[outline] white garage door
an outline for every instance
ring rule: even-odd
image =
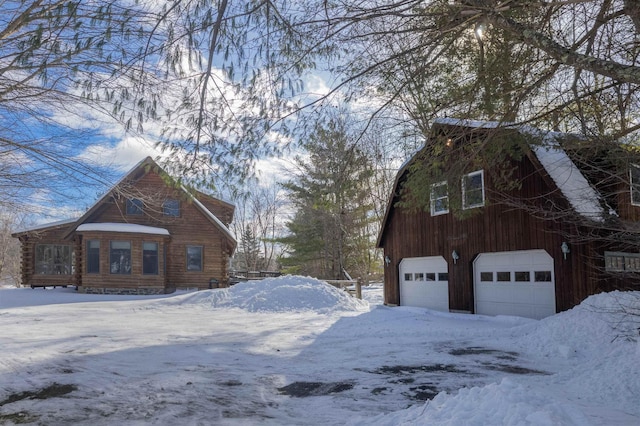
[[[474,262],[474,280],[475,310],[476,314],[495,315],[512,315],[540,319],[556,313],[555,294],[554,265],[553,258],[544,250],[528,250],[522,251],[487,253],[480,254]]]
[[[401,261],[399,266],[400,278],[400,305],[421,307],[448,312],[449,308],[448,285],[448,268],[446,260],[441,256],[436,256],[432,257],[406,258]]]

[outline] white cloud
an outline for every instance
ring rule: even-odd
[[[148,156],[155,158],[161,155],[160,150],[154,147],[153,143],[145,138],[133,136],[126,136],[113,146],[106,144],[96,144],[89,147],[76,158],[80,160],[113,168],[119,171],[127,171],[144,158]]]

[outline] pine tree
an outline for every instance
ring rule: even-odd
[[[372,177],[371,163],[365,154],[350,141],[345,122],[339,118],[332,118],[326,122],[320,121],[304,145],[309,155],[307,159],[298,156],[295,163],[300,171],[295,179],[285,184],[296,210],[294,217],[288,224],[289,236],[282,240],[290,249],[289,255],[281,260],[283,265],[298,273],[304,273],[327,279],[342,279],[346,269],[361,275],[368,273],[371,266],[370,250],[372,237],[371,220],[373,207],[367,187],[368,180]]]

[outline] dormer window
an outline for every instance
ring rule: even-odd
[[[636,165],[630,165],[630,186],[631,204],[635,206],[640,206],[640,166]]]
[[[463,177],[462,182],[462,195],[463,209],[469,209],[484,206],[485,195],[484,186],[484,177],[483,170],[472,172]]]
[[[143,204],[142,200],[138,199],[127,199],[126,204],[126,214],[129,215],[142,215],[143,213]]]
[[[180,204],[178,200],[174,199],[168,199],[166,200],[165,200],[162,207],[163,209],[163,215],[167,216],[178,217],[180,216]]]
[[[440,182],[431,185],[430,202],[431,215],[434,216],[449,213],[449,202],[448,189],[447,182]]]

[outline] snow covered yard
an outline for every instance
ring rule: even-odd
[[[361,425],[436,424],[640,425],[640,345],[631,338],[615,338],[622,333],[637,339],[637,325],[606,311],[631,295],[637,307],[639,293],[615,293],[592,297],[576,309],[539,321],[510,317],[491,317],[443,313],[414,308],[381,307],[381,287],[364,288],[363,295],[369,302],[361,302],[317,280],[298,277],[281,277],[222,289],[152,297],[81,295],[70,289],[0,289],[0,424],[186,424]]]

